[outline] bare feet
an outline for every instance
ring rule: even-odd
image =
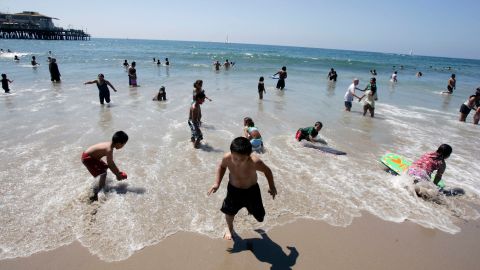
[[[196,140],[194,143],[194,148],[198,149],[199,147],[200,149],[200,140]]]

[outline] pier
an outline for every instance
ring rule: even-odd
[[[25,39],[48,40],[90,40],[90,35],[83,30],[71,29],[66,29],[59,27],[55,27],[52,20],[57,18],[48,17],[37,12],[25,11],[21,13],[11,14],[0,13],[0,39]]]

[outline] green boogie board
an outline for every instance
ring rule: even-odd
[[[410,166],[412,162],[411,162],[404,157],[400,155],[393,153],[387,153],[380,158],[380,161],[392,172],[397,175],[404,173]],[[443,188],[445,187],[445,182],[444,184],[443,178],[437,185],[438,187]],[[433,174],[430,178],[434,179],[435,175]]]

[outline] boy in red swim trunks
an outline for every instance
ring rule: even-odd
[[[121,149],[126,144],[128,140],[128,136],[125,132],[121,131],[117,131],[113,136],[111,142],[104,142],[93,145],[83,152],[81,158],[82,162],[88,170],[95,178],[100,175],[98,187],[94,187],[93,194],[90,198],[93,202],[94,201],[98,200],[98,192],[105,186],[107,171],[108,167],[116,176],[117,180],[121,181],[122,180],[127,178],[126,173],[120,171],[117,167],[113,160],[113,149]],[[107,163],[106,163],[100,159],[106,155]]]

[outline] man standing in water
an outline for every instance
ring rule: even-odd
[[[332,68],[331,69],[327,76],[330,81],[332,81],[336,82],[337,80],[337,75],[336,71]]]
[[[54,82],[58,82],[62,81],[60,79],[61,75],[59,71],[58,64],[57,66],[56,59],[54,58],[52,58],[50,63],[49,65],[49,69],[51,77],[51,81]]]
[[[276,89],[283,90],[285,87],[285,80],[287,77],[286,66],[283,66],[280,71],[279,71],[272,76],[280,75],[276,86]]]
[[[455,80],[456,75],[454,74],[452,74],[450,79],[448,80],[447,91],[442,92],[445,93],[452,94],[454,89],[456,88],[456,78]]]
[[[352,83],[347,90],[347,91],[345,94],[344,99],[345,111],[351,111],[352,105],[352,104],[354,97],[355,97],[359,99],[361,98],[355,94],[355,89],[358,89],[357,86],[359,83],[359,79],[355,78]]]

